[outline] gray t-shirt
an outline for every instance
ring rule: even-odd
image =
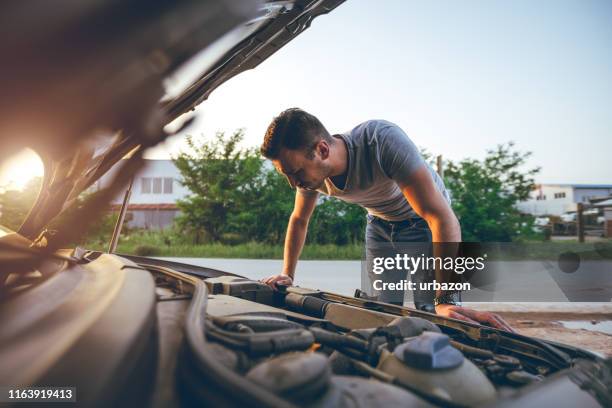
[[[390,122],[382,120],[370,120],[357,126],[348,133],[337,135],[344,140],[348,149],[348,166],[344,188],[340,189],[328,178],[318,192],[363,206],[370,214],[389,221],[402,221],[417,215],[404,196],[398,184],[404,184],[415,170],[424,164],[431,173],[436,185],[450,204],[450,197],[440,177],[423,159],[417,148],[401,128]],[[308,194],[308,190],[301,190],[304,194]]]

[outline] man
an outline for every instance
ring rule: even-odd
[[[289,220],[284,249],[284,266],[281,274],[271,276],[263,281],[273,287],[293,284],[296,265],[304,244],[309,221],[321,193],[363,206],[368,212],[368,225],[366,229],[366,263],[370,269],[373,257],[385,247],[385,243],[412,242],[456,243],[462,241],[459,224],[449,204],[449,197],[441,179],[424,161],[414,144],[399,127],[387,121],[373,120],[362,123],[346,134],[331,135],[316,117],[298,108],[292,108],[281,113],[268,127],[261,150],[262,154],[272,161],[277,170],[286,177],[296,192],[294,208]],[[513,330],[502,318],[493,313],[476,311],[461,306],[456,293],[436,291],[434,301],[436,314],[467,321],[482,323],[506,330]],[[377,295],[379,300],[403,305],[403,292],[383,291]],[[426,310],[428,301],[415,297],[415,304]],[[387,280],[399,281],[399,274],[384,274]]]

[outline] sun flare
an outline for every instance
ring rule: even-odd
[[[18,153],[0,163],[0,188],[5,189],[15,189],[22,190],[31,179],[38,176],[42,176],[44,171],[43,164],[39,156],[32,149],[23,149]]]

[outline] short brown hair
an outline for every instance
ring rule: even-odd
[[[260,150],[262,155],[269,159],[277,159],[282,148],[293,150],[305,149],[310,157],[314,147],[319,140],[324,139],[331,142],[332,139],[329,133],[318,119],[314,115],[310,114],[299,108],[291,108],[284,111],[275,118],[268,127]]]

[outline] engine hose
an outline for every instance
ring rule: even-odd
[[[250,327],[246,325],[239,323],[237,323],[234,329],[238,332],[243,333],[254,333],[254,330]]]
[[[294,333],[288,333],[284,335],[279,335],[276,333],[265,338],[257,338],[250,342],[250,353],[257,355],[261,355],[278,354],[291,351],[302,351],[311,347],[314,342],[314,337],[309,331],[304,330]]]
[[[335,350],[351,358],[352,359],[360,361],[367,362],[368,358],[368,355],[364,353],[349,348],[337,347]]]
[[[367,352],[369,347],[367,342],[356,338],[352,336],[337,334],[324,329],[314,327],[309,330],[314,336],[317,342],[333,348],[343,348],[348,347],[363,352]]]
[[[492,359],[495,355],[493,352],[475,347],[469,346],[453,340],[451,339],[450,344],[465,354],[475,357],[483,359]]]
[[[285,303],[288,308],[294,311],[316,317],[324,318],[327,307],[331,302],[319,298],[314,296],[306,296],[295,293],[288,293],[285,298]]]
[[[288,329],[278,330],[274,332],[247,333],[243,333],[226,330],[216,325],[210,321],[207,321],[206,325],[207,329],[215,331],[227,337],[243,341],[246,341],[252,338],[268,338],[272,337],[281,336],[293,335],[301,333],[308,330],[302,329]]]
[[[224,330],[215,326],[212,322],[208,321],[206,327],[209,336],[225,344],[241,349],[247,353],[249,357],[283,353],[284,352],[306,350],[313,344],[315,340],[313,334],[306,330],[300,329],[294,329],[280,330],[272,332],[252,333],[240,333]]]
[[[492,360],[503,367],[514,369],[517,369],[521,368],[521,361],[517,358],[512,356],[493,353],[493,352],[479,348],[463,344],[456,341],[450,340],[451,345],[467,355],[481,359],[488,360]]]
[[[317,342],[339,351],[354,358],[365,362],[369,364],[376,365],[380,356],[380,352],[381,348],[386,342],[385,338],[378,336],[372,336],[366,341],[350,335],[343,335],[331,332],[323,329],[310,327],[310,330],[315,336]]]
[[[304,329],[304,327],[298,323],[282,319],[250,319],[246,318],[226,323],[223,327],[224,329],[229,330],[236,331],[238,325],[246,326],[256,332],[265,332],[276,331],[284,329]]]
[[[248,347],[247,343],[236,340],[223,335],[217,332],[213,329],[209,329],[206,333],[207,338],[211,339],[215,341],[237,350],[247,351]]]

